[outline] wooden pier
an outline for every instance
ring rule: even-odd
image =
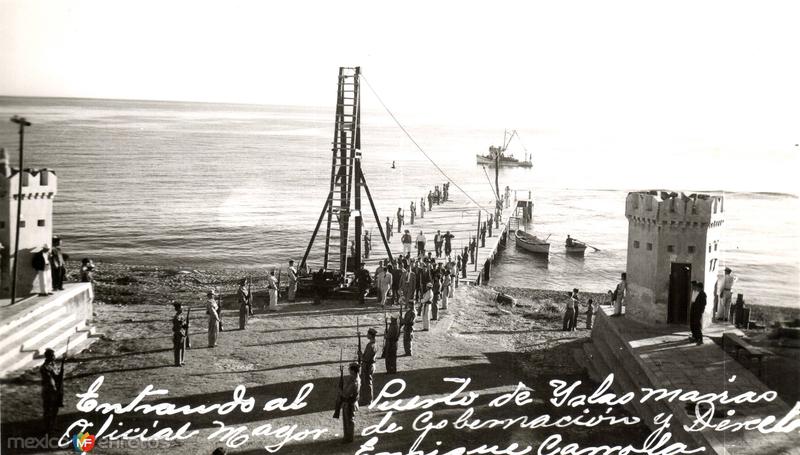
[[[481,224],[487,221],[487,212],[479,208],[462,193],[452,189],[449,200],[438,205],[434,203],[431,211],[426,210],[423,218],[415,215],[414,224],[410,224],[410,213],[406,211],[401,233],[398,233],[396,217],[393,222],[393,231],[389,246],[395,258],[403,254],[402,236],[405,230],[409,230],[412,238],[412,259],[417,257],[416,238],[421,230],[426,238],[426,256],[428,251],[435,253],[433,239],[438,229],[443,236],[448,230],[454,237],[451,242],[452,248],[451,257],[453,261],[469,244],[471,238],[476,236],[478,243],[476,254],[476,263],[467,263],[467,279],[460,278],[461,283],[465,281],[471,284],[481,284],[486,282],[483,276],[484,267],[488,258],[492,264],[498,251],[508,237],[509,222],[517,204],[512,193],[511,200],[504,204],[499,221],[499,228],[493,226],[491,238],[487,230],[485,245],[481,247],[479,232],[479,211]],[[386,252],[380,240],[380,235],[374,227],[371,231],[372,239],[372,250],[369,258],[365,260],[367,270],[374,271],[379,261],[387,258]],[[492,210],[496,204],[494,200],[485,201],[477,200],[485,209]],[[448,259],[443,254],[436,262],[444,262]]]

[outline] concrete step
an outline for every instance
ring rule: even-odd
[[[71,326],[76,324],[77,322],[74,316],[62,312],[60,317],[45,325],[37,324],[38,330],[32,332],[18,338],[14,337],[22,341],[21,346],[21,350],[34,350],[45,341]]]
[[[23,325],[18,325],[16,329],[12,331],[4,333],[5,336],[0,340],[0,352],[4,353],[15,346],[18,347],[22,344],[22,341],[27,339],[34,333],[57,321],[65,316],[66,310],[61,306],[44,314],[39,318],[33,319],[29,319],[27,323]]]
[[[58,299],[51,299],[46,302],[41,302],[5,321],[0,324],[0,339],[5,339],[6,336],[12,334],[31,321],[38,319],[52,311],[62,306],[62,302]],[[19,306],[24,303],[18,303]]]
[[[57,324],[51,325],[46,329],[37,334],[35,340],[31,339],[26,341],[25,345],[4,352],[0,358],[0,375],[3,375],[25,365],[38,356],[43,356],[46,349],[63,342],[65,344],[68,337],[75,335],[80,331],[85,330],[89,333],[86,327],[86,321],[79,321],[64,319]]]
[[[70,344],[76,336],[81,336],[81,333],[85,332],[88,337],[89,331],[86,327],[86,320],[80,321],[72,326],[59,332],[53,337],[48,338],[47,341],[35,346],[35,349],[24,349],[27,350],[35,350],[37,356],[43,356],[47,348],[55,349],[54,346],[59,346],[62,344],[66,345],[67,340],[70,339]]]
[[[93,330],[87,329],[76,331],[70,340],[69,351],[68,358],[76,355],[86,349],[99,339],[100,335],[93,335]],[[13,371],[18,373],[32,369],[39,368],[43,362],[44,355],[39,355],[34,351],[25,351],[26,357],[19,360],[8,372],[0,373],[0,377],[5,377],[9,372]],[[51,346],[55,353],[58,365],[66,349],[66,338],[60,344]]]

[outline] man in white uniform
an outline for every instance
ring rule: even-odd
[[[732,271],[730,268],[726,267],[724,271],[724,275],[718,278],[716,289],[716,293],[719,297],[719,302],[717,307],[716,320],[728,321],[730,312],[732,292],[732,287],[737,278],[732,275]]]

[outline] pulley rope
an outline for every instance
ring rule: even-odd
[[[474,199],[450,177],[443,170],[422,148],[414,139],[406,129],[399,121],[384,102],[361,71],[360,76],[364,81],[379,102],[394,121],[416,147],[433,165],[440,173],[469,199],[473,203],[488,214],[494,213],[493,212],[485,208]]]

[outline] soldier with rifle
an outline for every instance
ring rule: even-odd
[[[69,347],[69,338],[66,349],[60,367],[60,371],[56,374],[55,365],[55,353],[53,349],[48,348],[45,352],[45,360],[43,364],[40,368],[40,372],[42,380],[43,420],[44,433],[49,435],[54,429],[59,408],[64,406],[63,398],[64,398],[63,382],[64,374],[64,367]]]
[[[375,348],[375,340],[377,332],[374,328],[370,328],[367,332],[368,341],[362,355],[361,351],[360,332],[359,335],[359,348],[361,371],[361,381],[360,404],[367,406],[372,402],[373,396],[373,377],[375,369],[375,363],[377,355]]]
[[[191,305],[189,305],[187,309],[186,321],[185,328],[186,326],[185,332],[186,330],[186,341],[185,345],[186,349],[190,349],[192,347],[190,337],[189,326],[190,328],[190,319]]]
[[[217,339],[221,323],[219,312],[219,306],[215,297],[213,289],[207,292],[208,303],[207,304],[206,312],[209,317],[208,324],[208,347],[212,348],[217,346]]]
[[[359,378],[360,367],[358,363],[351,363],[349,366],[349,376],[347,377],[340,380],[339,396],[337,402],[337,413],[340,405],[342,412],[343,436],[343,443],[351,443],[354,439],[355,412],[359,409],[359,391],[361,387],[361,382]],[[339,418],[335,414],[334,418]]]
[[[186,341],[186,334],[188,330],[188,324],[182,314],[182,307],[180,303],[174,302],[173,305],[176,313],[173,317],[172,322],[173,342],[174,362],[176,367],[180,367],[184,365],[184,360]]]
[[[372,279],[370,274],[365,268],[365,264],[361,263],[358,271],[356,272],[355,279],[358,295],[358,303],[362,306],[365,302],[365,298],[371,286]]]
[[[396,316],[392,316],[391,321],[386,327],[384,334],[384,356],[387,374],[395,374],[397,370],[397,352],[398,348],[399,332],[398,320]]]
[[[217,304],[219,324],[219,332],[222,332],[224,330],[223,325],[222,313],[223,303],[223,299],[221,294],[216,286],[215,286],[213,290],[217,300]]]

